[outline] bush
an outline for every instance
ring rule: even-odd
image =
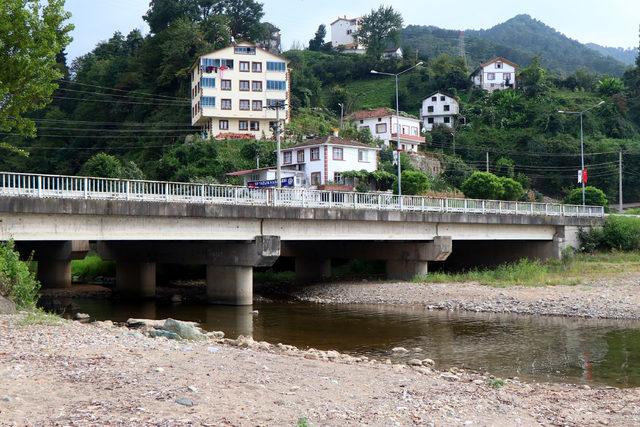
[[[606,218],[603,228],[595,228],[588,232],[581,232],[580,237],[582,249],[587,252],[592,252],[599,249],[608,250],[633,251],[640,250],[640,218],[613,215]]]
[[[98,153],[87,160],[84,164],[81,170],[81,174],[85,176],[109,178],[120,178],[123,174],[123,166],[121,162],[117,157],[104,153]]]
[[[475,172],[463,183],[461,188],[466,197],[476,199],[489,199],[494,200],[502,198],[503,187],[498,177],[488,172]]]
[[[402,181],[402,191],[403,195],[418,195],[426,192],[429,188],[430,181],[428,176],[424,172],[410,170],[402,171],[401,177]]]
[[[607,197],[603,191],[595,187],[591,186],[585,186],[585,201],[586,205],[597,206],[601,206],[608,207],[608,201]],[[582,205],[582,188],[576,188],[571,191],[565,198],[565,203],[570,204],[578,205]]]
[[[522,184],[514,179],[505,177],[502,177],[498,179],[503,188],[502,193],[501,199],[509,201],[517,201],[523,198],[525,193]]]
[[[6,296],[15,303],[18,308],[23,309],[33,309],[36,305],[40,288],[40,284],[35,277],[34,273],[29,270],[28,263],[20,260],[20,255],[14,249],[13,241],[5,244],[0,244],[0,295]]]
[[[99,256],[92,254],[81,260],[76,260],[72,261],[72,275],[84,280],[91,280],[97,277],[115,277],[115,263],[113,262],[103,261]]]

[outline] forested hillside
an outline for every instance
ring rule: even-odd
[[[640,61],[620,78],[605,76],[623,72],[620,64],[587,49],[589,55],[567,38],[566,63],[560,51],[541,47],[565,37],[527,17],[521,17],[488,31],[467,37],[468,61],[446,52],[458,45],[458,32],[410,26],[404,30],[405,43],[415,42],[431,49],[415,51],[404,60],[383,60],[371,55],[358,56],[332,52],[320,41],[313,50],[291,50],[283,54],[290,60],[292,77],[291,100],[293,119],[287,128],[285,145],[309,135],[326,135],[339,124],[340,102],[346,106],[346,114],[362,108],[395,107],[393,78],[371,75],[371,69],[394,73],[415,65],[417,56],[425,64],[400,78],[400,109],[417,115],[422,99],[440,89],[458,97],[466,124],[452,131],[439,129],[425,136],[425,150],[438,155],[446,169],[437,189],[460,188],[463,180],[475,170],[484,170],[488,152],[490,171],[517,179],[532,193],[560,198],[574,187],[580,161],[578,117],[558,114],[558,110],[578,111],[605,101],[604,105],[585,114],[586,161],[594,185],[604,189],[611,200],[617,200],[617,160],[620,149],[624,154],[625,199],[640,201]],[[1,141],[20,148],[29,156],[1,147],[0,169],[62,174],[97,173],[95,163],[85,164],[95,154],[104,152],[114,156],[110,174],[117,176],[156,179],[229,182],[225,173],[253,166],[259,157],[262,165],[274,164],[273,141],[202,141],[190,125],[189,68],[198,55],[230,44],[232,34],[243,34],[247,40],[259,41],[269,37],[275,27],[262,21],[264,6],[252,0],[227,0],[219,3],[200,0],[153,0],[145,17],[152,31],[146,36],[135,30],[126,35],[118,33],[69,65],[61,54],[58,65],[66,72],[51,106],[34,116],[39,135],[33,140],[7,134]],[[471,88],[469,64],[501,53],[519,63],[518,48],[531,44],[519,76],[519,89],[489,94]],[[492,51],[518,26],[526,27],[512,50]],[[372,136],[362,135],[349,125],[344,133],[374,144]],[[536,30],[546,30],[548,38],[536,39]],[[599,73],[585,69],[588,63],[602,68]],[[584,55],[578,62],[572,53]],[[238,8],[250,2],[252,7]],[[383,153],[387,165],[389,153]]]
[[[633,65],[639,52],[637,48],[629,48],[613,47],[603,46],[593,43],[588,43],[584,45],[586,46],[602,54],[602,55],[609,56],[621,62],[626,65]]]

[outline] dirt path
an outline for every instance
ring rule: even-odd
[[[61,326],[17,326],[15,316],[0,317],[0,425],[171,425],[271,425],[294,426],[300,418],[307,418],[310,425],[585,425],[631,425],[640,423],[640,389],[595,389],[566,385],[526,384],[514,381],[497,390],[489,386],[488,379],[476,374],[457,371],[450,372],[373,362],[347,363],[331,352],[323,354],[338,361],[313,360],[311,353],[262,344],[263,349],[244,348],[213,341],[191,343],[148,338],[128,329],[66,322]]]
[[[403,304],[423,305],[431,309],[450,310],[462,310],[478,312],[513,313],[537,315],[570,316],[593,318],[628,319],[640,319],[640,275],[636,273],[622,274],[618,278],[590,282],[583,285],[565,286],[529,287],[516,286],[505,288],[498,288],[480,285],[476,283],[452,283],[440,284],[418,283],[395,283],[373,282],[322,284],[300,288],[287,288],[286,293],[300,300],[322,303]]]

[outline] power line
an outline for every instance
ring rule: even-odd
[[[155,135],[151,136],[147,135],[133,135],[129,136],[117,135],[113,136],[107,135],[77,136],[79,135],[65,135],[39,134],[38,137],[57,138],[63,138],[70,139],[68,138],[99,139],[122,139],[145,138],[143,137],[152,138],[180,138],[186,136],[185,134],[177,135]],[[10,133],[0,132],[0,135],[19,136],[23,136],[22,134],[16,133]]]
[[[66,99],[82,101],[89,102],[96,102],[126,104],[146,105],[161,106],[165,106],[184,107],[188,105],[185,105],[178,104],[172,103],[148,102],[141,102],[118,100],[106,100],[92,99],[72,97],[62,96],[53,96],[53,98],[58,99]]]
[[[193,127],[187,124],[181,123],[167,123],[163,122],[145,123],[121,122],[111,122],[89,121],[85,121],[61,119],[32,119],[33,121],[38,122],[65,123],[80,125],[84,124],[91,125],[106,125],[104,126],[113,125],[127,126],[146,127],[159,127],[163,126],[172,127]]]
[[[119,98],[144,100],[145,101],[151,100],[151,98],[142,98],[130,95],[122,95],[112,94],[101,92],[96,92],[79,90],[64,88],[59,88],[59,90],[69,92],[79,93],[86,94],[107,96]],[[161,99],[157,99],[157,101],[166,102],[176,103],[178,105],[190,105],[190,101],[166,100]]]
[[[82,131],[83,132],[92,132],[115,133],[162,133],[171,132],[198,133],[198,131],[192,128],[190,129],[111,129],[89,128],[79,128],[57,127],[52,127],[44,126],[37,129],[42,130],[58,130],[74,132]]]
[[[184,101],[188,101],[191,99],[184,97],[180,97],[170,96],[164,95],[152,94],[136,91],[130,91],[114,88],[103,86],[91,84],[83,83],[70,80],[60,79],[58,80],[63,82],[83,86],[92,87],[110,90],[119,92],[128,93],[134,93],[141,96],[146,96],[156,98],[163,98],[180,100]]]

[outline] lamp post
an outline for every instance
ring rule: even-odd
[[[397,155],[398,177],[398,195],[402,197],[401,182],[401,158],[400,141],[401,127],[400,122],[399,99],[399,76],[406,73],[423,64],[422,60],[413,66],[399,73],[394,74],[390,73],[380,72],[375,70],[371,70],[371,74],[383,75],[390,76],[395,78],[396,104],[397,135]]]
[[[285,109],[285,101],[275,101],[272,105],[268,105],[263,108],[276,111],[276,124],[275,128],[276,138],[276,162],[277,166],[276,173],[276,188],[282,188],[281,169],[281,147],[280,124],[280,117],[279,113],[281,109]]]
[[[606,102],[601,100],[598,104],[591,107],[587,109],[580,111],[569,111],[559,110],[558,113],[561,114],[578,115],[580,118],[580,135],[581,157],[581,173],[583,174],[581,179],[582,195],[582,205],[585,206],[586,204],[585,188],[584,171],[585,167],[584,154],[584,140],[583,121],[583,117],[585,113],[602,105]]]

